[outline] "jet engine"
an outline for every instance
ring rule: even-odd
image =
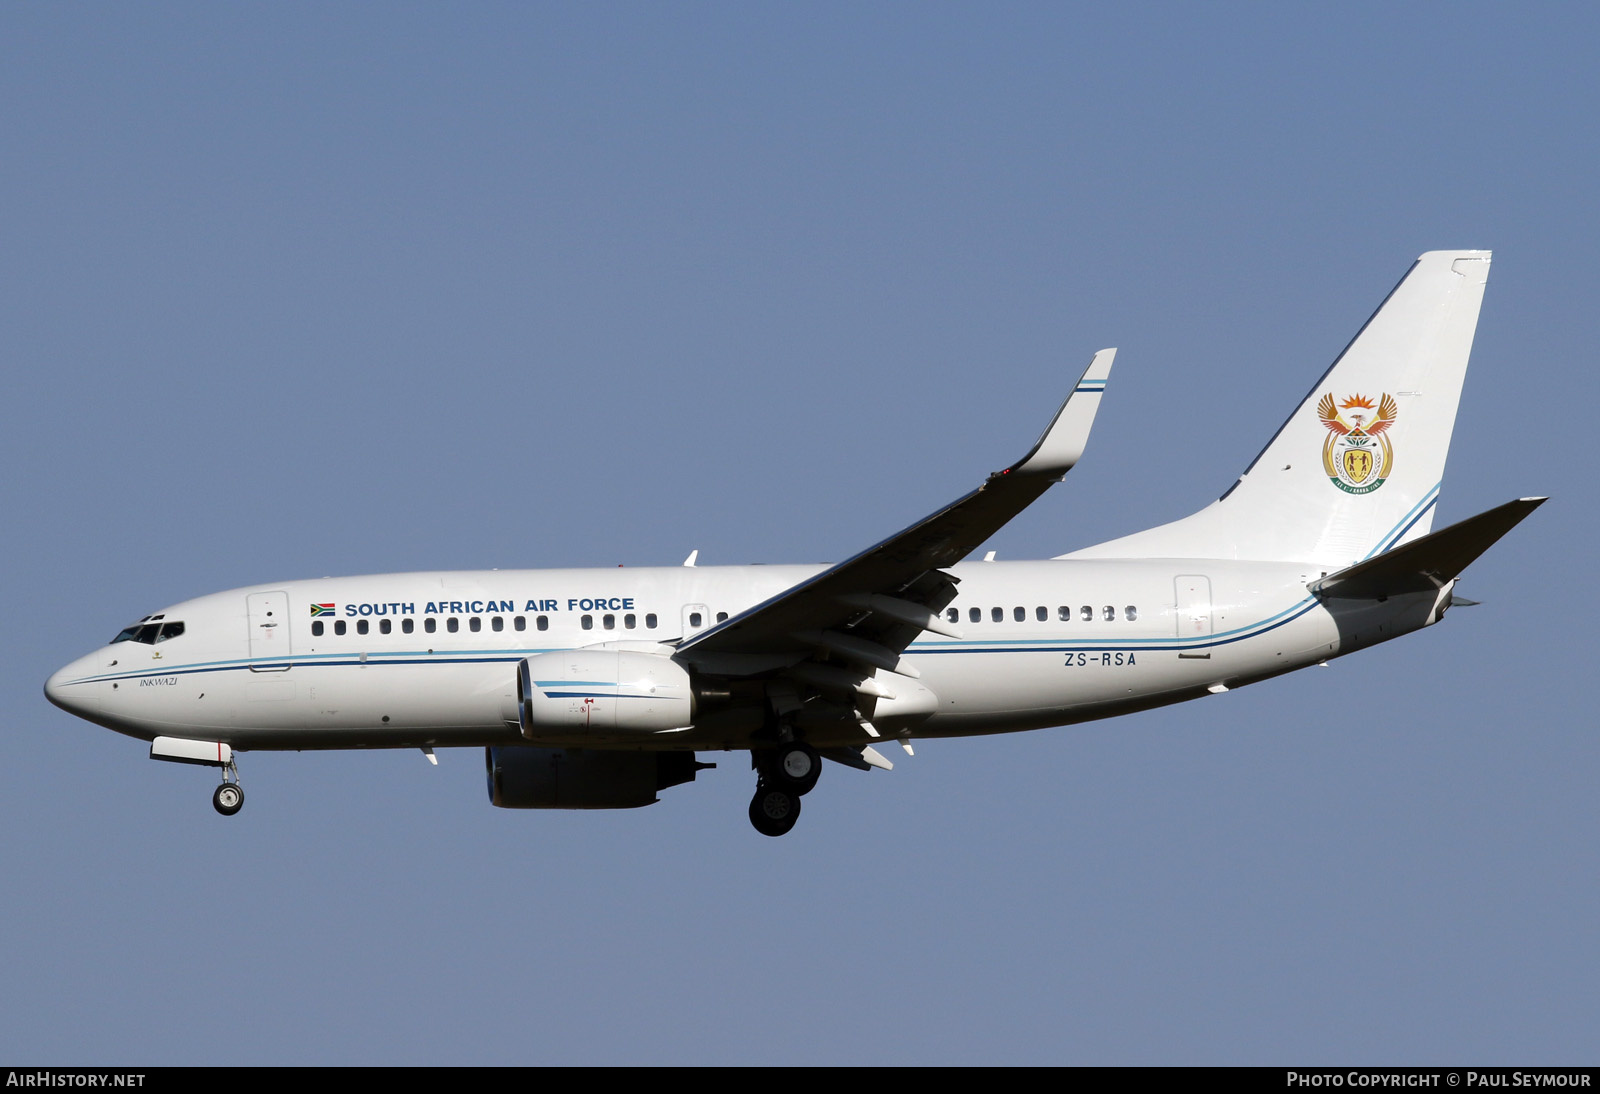
[[[612,648],[592,648],[537,655],[520,662],[517,694],[520,730],[527,740],[551,743],[581,739],[615,738],[685,728],[693,723],[694,701],[690,675],[684,667],[661,653]]]
[[[698,763],[693,752],[614,752],[591,750],[511,746],[485,748],[489,798],[496,807],[528,809],[596,809],[641,807],[656,802],[658,790],[694,780],[697,770],[715,765]]]

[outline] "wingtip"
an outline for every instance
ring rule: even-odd
[[[1103,381],[1109,376],[1117,351],[1116,347],[1109,347],[1097,351],[1079,383],[1087,381]]]
[[[1063,475],[1080,459],[1092,427],[1113,361],[1116,349],[1110,348],[1098,351],[1039,440],[1024,458],[1011,466],[1004,474],[1015,473]]]

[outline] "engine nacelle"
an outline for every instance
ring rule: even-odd
[[[642,807],[656,802],[658,790],[694,780],[696,771],[701,767],[692,752],[626,752],[510,746],[485,748],[489,798],[496,807],[531,809],[593,809]]]
[[[518,693],[519,718],[522,735],[530,741],[587,735],[606,736],[651,733],[687,727],[693,722],[693,694],[689,671],[666,655],[632,650],[595,648],[544,654],[524,659],[519,666]]]

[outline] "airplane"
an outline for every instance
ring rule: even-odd
[[[401,748],[483,747],[491,803],[521,809],[636,808],[709,767],[697,752],[747,751],[757,779],[748,818],[767,837],[790,832],[827,759],[858,770],[893,767],[879,748],[932,739],[1059,727],[1205,697],[1336,658],[1439,622],[1460,599],[1452,592],[1463,569],[1546,499],[1523,497],[1432,532],[1443,469],[1491,259],[1488,250],[1423,253],[1235,483],[1214,503],[1172,523],[1042,561],[967,561],[994,533],[1063,478],[1082,456],[1116,353],[1098,352],[1034,447],[959,499],[835,566],[697,566],[697,552],[677,567],[414,573],[277,582],[203,596],[149,614],[48,678],[48,700],[86,720],[150,743],[150,758],[220,768],[214,809],[233,816],[243,804],[236,754],[251,750]]]

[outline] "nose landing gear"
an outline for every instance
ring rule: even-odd
[[[243,794],[239,786],[233,783],[224,783],[217,788],[213,796],[213,805],[217,812],[225,816],[231,816],[235,814],[242,808]]]
[[[231,816],[239,812],[242,807],[244,796],[238,777],[237,765],[231,761],[223,767],[223,783],[217,787],[213,795],[212,803],[217,812],[224,816]]]
[[[220,768],[222,773],[222,783],[213,794],[212,804],[218,813],[225,816],[233,816],[242,808],[244,798],[232,747],[226,742],[158,736],[151,741],[150,755],[152,759],[195,765]]]

